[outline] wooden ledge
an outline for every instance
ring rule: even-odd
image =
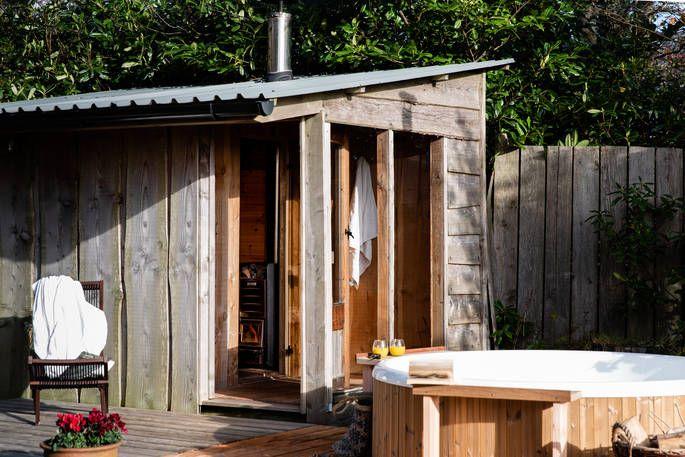
[[[509,400],[534,401],[557,403],[565,403],[573,401],[578,397],[576,392],[569,391],[536,389],[490,387],[478,386],[442,385],[427,385],[425,386],[416,386],[412,388],[412,394],[422,396],[448,397],[479,398]]]

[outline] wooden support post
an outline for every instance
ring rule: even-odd
[[[240,143],[227,128],[223,127],[216,130],[215,141],[215,151],[217,175],[216,180],[216,251],[217,259],[216,266],[217,282],[216,311],[215,315],[216,321],[215,384],[217,389],[236,384],[238,380],[238,356],[239,296],[239,246],[240,224]]]
[[[389,339],[393,337],[394,329],[394,257],[395,237],[394,208],[395,204],[394,191],[394,137],[392,129],[377,133],[377,198],[378,220],[378,273],[377,324],[377,338],[384,338]]]
[[[309,423],[327,423],[332,400],[332,265],[331,258],[332,248],[330,130],[330,124],[325,121],[324,112],[300,121],[301,178],[301,292],[302,352],[301,405]]]
[[[440,457],[440,397],[434,396],[422,396],[423,411],[422,448],[422,457]]]
[[[290,309],[289,299],[290,295],[289,274],[288,267],[290,263],[290,251],[289,247],[290,233],[290,188],[289,155],[288,140],[282,140],[278,146],[278,250],[279,296],[279,373],[286,374],[286,349],[289,336],[287,314]]]
[[[349,287],[349,240],[346,233],[349,225],[350,201],[350,156],[349,133],[347,128],[345,128],[339,150],[337,164],[338,205],[336,209],[338,226],[338,258],[337,267],[341,290],[340,299],[343,303],[343,338],[342,361],[345,388],[350,387],[351,345],[350,292]]]
[[[430,251],[431,255],[430,264],[430,286],[431,346],[444,346],[445,321],[444,316],[444,298],[445,294],[444,285],[445,264],[444,260],[445,242],[445,186],[444,182],[445,168],[445,138],[439,138],[431,142],[430,149]]]
[[[565,402],[566,403],[553,403],[552,420],[552,457],[567,457],[568,453],[568,425],[569,403]]]
[[[216,303],[216,225],[216,178],[215,155],[213,144],[214,135],[211,128],[206,127],[200,130],[199,141],[199,219],[198,223],[199,237],[198,260],[198,301],[199,305],[198,314],[198,338],[197,353],[199,380],[198,385],[198,398],[200,402],[213,397],[215,393],[215,367],[216,347],[215,343],[216,333],[215,319]]]

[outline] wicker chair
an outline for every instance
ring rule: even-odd
[[[98,357],[67,360],[50,359],[50,360],[40,359],[34,356],[29,356],[28,360],[29,376],[29,385],[34,403],[35,421],[36,426],[40,423],[40,391],[47,389],[77,389],[77,397],[80,404],[82,388],[95,388],[99,390],[102,412],[108,413],[108,364],[103,352]],[[87,301],[102,310],[103,306],[103,281],[81,281],[83,289]]]

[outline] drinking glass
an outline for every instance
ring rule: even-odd
[[[380,357],[385,357],[387,356],[389,351],[387,341],[384,339],[376,339],[378,340],[374,340],[372,350],[373,353],[382,356]]]
[[[397,338],[392,340],[390,346],[390,354],[393,356],[400,356],[405,354],[405,349],[406,351],[404,339],[401,339]]]

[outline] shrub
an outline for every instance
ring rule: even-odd
[[[526,348],[532,341],[535,332],[535,328],[534,324],[526,320],[518,311],[515,306],[507,305],[503,304],[499,299],[495,303],[496,330],[492,332],[493,342],[498,349],[519,349]]]

